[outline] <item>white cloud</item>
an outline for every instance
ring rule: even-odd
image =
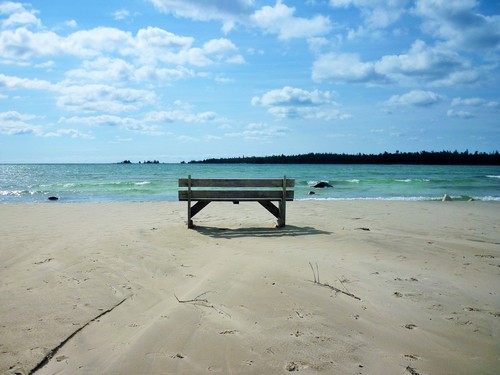
[[[128,10],[124,9],[120,9],[112,13],[113,18],[116,20],[122,20],[129,17],[130,16],[130,12]]]
[[[73,20],[69,20],[63,23],[68,27],[73,28],[76,28],[78,25],[76,20],[72,19]]]
[[[53,132],[49,132],[44,134],[45,137],[55,137],[68,136],[72,138],[90,139],[94,139],[94,136],[90,134],[81,132],[79,130],[75,129],[59,129]]]
[[[488,16],[477,13],[478,2],[474,0],[460,0],[448,1],[422,0],[415,3],[415,13],[423,18],[423,30],[434,37],[445,41],[452,47],[459,49],[474,50],[494,49],[498,50],[500,46],[500,15]]]
[[[39,64],[37,64],[33,65],[37,68],[39,68],[46,69],[51,68],[55,66],[55,62],[53,60],[49,60]]]
[[[151,66],[144,65],[140,67],[135,69],[133,73],[133,80],[136,82],[157,82],[155,83],[168,82],[187,78],[191,78],[196,75],[194,71],[182,66],[178,66],[174,68],[159,68]]]
[[[295,38],[307,38],[326,34],[331,30],[332,26],[329,18],[319,15],[309,19],[294,16],[295,8],[288,7],[279,0],[278,0],[274,7],[270,6],[265,6],[255,12],[251,17],[252,24],[261,29],[266,33],[271,34],[277,34],[279,38],[285,40]]]
[[[0,88],[5,87],[9,89],[14,89],[49,90],[59,95],[57,99],[57,105],[72,111],[94,112],[101,111],[115,113],[136,110],[148,104],[152,104],[156,99],[156,94],[152,91],[128,88],[118,88],[113,86],[101,84],[88,84],[76,85],[66,82],[54,84],[50,82],[41,80],[34,79],[34,80],[8,76],[0,74]]]
[[[414,90],[402,95],[395,95],[390,98],[387,102],[387,104],[394,105],[407,106],[428,107],[436,104],[442,101],[444,98],[443,96],[431,91]]]
[[[385,80],[383,76],[376,72],[375,65],[371,62],[361,62],[359,54],[347,53],[342,54],[334,53],[329,53],[320,56],[313,64],[312,79],[319,82],[324,81],[349,82],[353,83],[360,82],[377,82]]]
[[[359,8],[364,19],[365,25],[368,29],[373,29],[386,28],[398,21],[405,12],[405,7],[408,3],[408,0],[393,0],[389,1],[385,0],[330,0],[329,5],[335,8],[343,7],[345,8],[351,6]]]
[[[214,59],[219,62],[233,63],[237,64],[244,63],[244,59],[241,55],[237,54],[238,49],[230,40],[223,38],[218,39],[213,39],[209,41],[204,44],[202,49],[205,56],[208,56],[212,59]]]
[[[498,107],[498,102],[494,101],[489,101],[482,98],[467,98],[463,99],[459,97],[460,98],[454,98],[452,101],[451,105],[454,106],[460,106],[481,107],[487,107],[494,108]]]
[[[58,123],[76,124],[94,127],[115,127],[124,130],[152,136],[159,136],[167,134],[157,125],[153,125],[145,124],[144,121],[129,117],[122,117],[114,115],[109,115],[104,115],[90,116],[84,117],[78,116],[67,118],[61,118]]]
[[[69,86],[60,88],[61,96],[56,100],[58,105],[68,110],[84,112],[95,112],[99,111],[115,113],[137,110],[147,104],[152,103],[155,99],[155,94],[150,91],[126,88],[117,88],[110,86],[99,84],[89,84],[81,86]]]
[[[452,100],[451,105],[454,109],[452,109],[448,110],[447,115],[449,117],[454,117],[464,119],[469,119],[477,117],[478,113],[482,113],[496,111],[498,107],[498,102],[476,97],[470,98],[461,98],[459,97]],[[457,107],[462,107],[462,109],[455,109]]]
[[[199,140],[199,139],[194,137],[185,135],[180,135],[182,136],[178,136],[177,139],[182,141],[189,142],[198,142]]]
[[[217,120],[218,116],[215,112],[207,111],[206,112],[194,113],[189,109],[183,108],[185,109],[180,109],[168,111],[157,111],[149,112],[145,117],[145,121],[151,122],[170,123],[176,122],[193,123],[200,123],[211,122]]]
[[[194,71],[185,67],[181,66],[170,68],[164,68],[153,65],[129,62],[119,58],[99,57],[93,60],[85,60],[79,68],[70,70],[66,73],[66,77],[73,82],[80,82],[84,83],[90,81],[103,83],[105,82],[116,83],[122,85],[127,82],[140,83],[144,82],[157,84],[170,82],[176,80],[194,77],[196,75]]]
[[[133,36],[129,33],[114,28],[106,27],[100,27],[88,30],[83,30],[77,31],[65,37],[61,36],[51,31],[46,31],[34,32],[24,27],[13,30],[5,30],[0,33],[0,52],[5,58],[22,59],[29,59],[44,56],[69,55],[84,57],[94,56],[104,53],[112,53],[116,52],[125,55],[131,55],[134,51],[135,45]]]
[[[54,85],[50,82],[45,80],[21,78],[13,76],[7,76],[0,73],[0,88],[4,87],[8,89],[31,89],[46,90],[50,90],[54,88]]]
[[[98,55],[102,53],[118,53],[122,55],[133,55],[135,46],[134,39],[131,33],[110,27],[98,27],[93,29],[77,31],[65,37],[58,37],[60,49],[53,49],[59,54],[68,54],[82,57]]]
[[[380,61],[376,62],[376,70],[382,74],[394,77],[420,77],[425,80],[431,81],[443,78],[453,72],[464,68],[465,64],[463,60],[457,53],[442,47],[428,47],[424,41],[416,40],[407,53],[399,55],[392,55],[384,56]]]
[[[465,119],[470,119],[476,116],[468,111],[458,110],[459,111],[449,109],[447,112],[447,116],[450,117],[455,117]]]
[[[294,14],[296,9],[285,5],[282,0],[277,0],[274,6],[267,5],[257,10],[254,0],[206,0],[202,2],[197,0],[149,0],[159,10],[164,13],[170,13],[180,17],[184,17],[200,21],[207,21],[214,20],[223,22],[222,30],[226,33],[230,31],[238,24],[257,28],[268,34],[276,34],[280,39],[303,38],[326,34],[331,30],[332,26],[328,17],[317,15],[311,18],[296,17]]]
[[[402,85],[427,84],[437,86],[450,86],[460,84],[467,84],[476,82],[480,77],[479,73],[471,68],[469,62],[453,51],[444,46],[428,47],[424,41],[416,40],[407,52],[399,55],[387,55],[376,61],[363,62],[357,54],[341,54],[331,53],[319,56],[313,66],[312,78],[316,81],[331,81],[341,83],[385,83],[394,82]]]
[[[76,116],[67,118],[63,117],[59,119],[59,123],[73,124],[89,126],[96,127],[100,127],[104,126],[113,127],[123,126],[124,127],[137,124],[138,120],[127,117],[121,117],[114,115],[99,115],[97,116],[90,116],[84,117]]]
[[[167,14],[174,14],[175,16],[188,18],[200,21],[207,21],[214,20],[223,22],[222,30],[226,33],[232,30],[237,22],[242,22],[249,14],[253,8],[254,0],[206,0],[202,1],[196,0],[148,0],[160,11]]]
[[[325,104],[333,104],[332,93],[328,91],[323,92],[316,90],[310,92],[302,89],[286,86],[281,89],[272,90],[266,93],[261,97],[255,97],[251,100],[253,105],[273,106],[313,106]]]
[[[35,57],[54,55],[61,53],[62,40],[58,35],[53,32],[33,32],[23,27],[15,30],[5,30],[0,32],[0,55],[6,58],[26,60]]]
[[[0,3],[0,15],[7,15],[19,12],[21,12],[25,11],[25,10],[24,6],[20,3],[13,2],[9,1],[4,1],[6,2]]]
[[[235,18],[239,18],[247,14],[251,10],[255,0],[234,0],[230,1],[224,0],[205,0],[201,2],[198,0],[149,0],[157,9],[164,13],[171,13],[177,16],[189,18],[196,20],[231,20]]]
[[[42,130],[40,126],[30,124],[29,121],[36,118],[36,116],[28,114],[22,114],[16,111],[8,111],[6,112],[0,112],[0,133],[7,135],[16,135],[29,134],[40,135],[42,134]]]
[[[201,47],[193,47],[194,39],[190,37],[179,36],[159,28],[153,27],[138,30],[136,35],[112,27],[98,27],[93,29],[77,31],[66,36],[62,36],[50,31],[34,32],[25,28],[19,28],[15,30],[0,31],[0,53],[3,57],[20,61],[49,56],[62,56],[66,55],[97,59],[101,57],[113,58],[117,56],[131,60],[128,64],[143,66],[154,67],[159,64],[176,65],[188,65],[203,67],[216,63],[243,63],[244,59],[238,52],[237,48],[230,40],[223,38],[209,40]],[[161,77],[165,72],[157,74]]]
[[[243,138],[248,140],[267,141],[271,141],[277,138],[282,137],[289,133],[289,128],[282,126],[271,126],[265,123],[250,123],[240,132],[227,133],[225,136],[233,138]]]
[[[329,91],[318,91],[320,90],[309,91],[292,87],[286,86],[281,89],[272,90],[259,97],[253,97],[251,103],[254,105],[259,105],[269,107],[268,111],[274,116],[278,118],[299,118],[325,120],[340,119],[344,119],[351,116],[341,113],[337,108],[338,104],[333,99],[333,93]]]
[[[0,121],[27,121],[36,118],[36,116],[34,115],[22,114],[16,111],[8,111],[6,112],[0,112]]]
[[[135,73],[135,68],[133,64],[129,63],[122,59],[117,59],[106,57],[99,57],[94,60],[84,60],[80,68],[67,71],[66,76],[71,79],[79,79],[83,81],[95,81],[99,82],[112,81],[110,82],[119,81],[124,82],[133,80],[132,78]]]
[[[42,25],[41,21],[36,17],[37,12],[33,10],[26,9],[24,4],[7,1],[0,4],[0,15],[4,15],[8,16],[7,19],[0,21],[1,28],[6,28],[18,26],[23,25],[30,26],[41,27]]]
[[[326,46],[330,43],[328,39],[324,37],[312,37],[307,40],[309,47],[313,52],[318,53]]]

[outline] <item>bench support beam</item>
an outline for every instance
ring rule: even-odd
[[[272,202],[268,201],[257,201],[265,208],[274,216],[278,219],[279,219],[279,210]]]

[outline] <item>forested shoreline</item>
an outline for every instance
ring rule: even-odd
[[[291,155],[253,156],[246,156],[226,158],[211,158],[198,161],[192,160],[188,163],[225,164],[235,164],[239,163],[252,164],[384,164],[437,165],[500,165],[500,155],[498,151],[490,153],[463,151],[465,152],[449,151],[430,152],[426,151],[416,152],[398,152],[392,153],[387,152],[376,154],[314,153]]]

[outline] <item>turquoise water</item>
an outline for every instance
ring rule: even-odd
[[[62,202],[154,201],[177,201],[177,180],[190,174],[194,177],[204,178],[215,177],[249,178],[286,176],[296,179],[295,199],[375,199],[398,200],[436,200],[447,194],[456,199],[500,200],[500,166],[440,166],[406,165],[261,165],[235,164],[218,165],[202,164],[9,164],[0,165],[0,203],[35,202],[47,202],[48,196],[58,196]],[[310,186],[319,181],[328,181],[334,188],[314,189]],[[309,195],[312,190],[315,194]]]

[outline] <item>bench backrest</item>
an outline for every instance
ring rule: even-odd
[[[286,178],[250,179],[225,179],[215,178],[211,179],[191,178],[179,178],[179,188],[187,188],[187,190],[179,190],[179,200],[184,201],[191,200],[195,201],[199,200],[226,201],[243,201],[247,200],[252,201],[264,200],[273,201],[278,201],[284,199],[290,202],[294,197],[294,191],[286,189],[295,187],[295,179]],[[199,189],[201,188],[210,188],[208,189]]]

